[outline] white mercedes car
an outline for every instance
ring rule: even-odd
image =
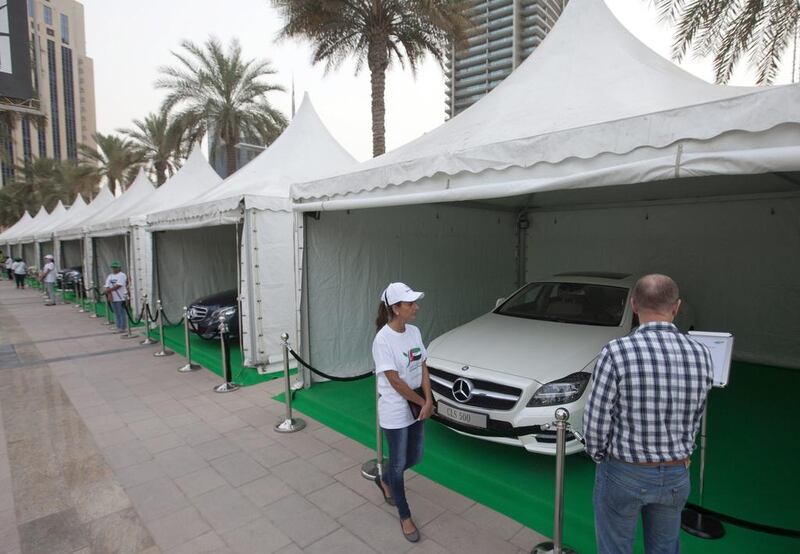
[[[629,334],[636,323],[628,298],[636,278],[629,275],[609,273],[573,273],[559,275],[527,284],[508,298],[499,300],[496,309],[435,339],[429,346],[427,362],[436,405],[434,418],[460,433],[495,442],[520,446],[531,452],[555,455],[555,430],[551,427],[556,407],[563,406],[569,410],[571,427],[581,432],[587,386],[599,352],[608,341]],[[583,451],[583,445],[569,432],[566,447],[568,454]]]

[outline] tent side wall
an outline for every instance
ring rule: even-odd
[[[38,267],[35,244],[33,243],[26,243],[21,245],[21,256],[29,268]]]
[[[636,206],[574,210],[532,212],[527,241],[527,271],[529,280],[555,273],[575,271],[616,271],[637,274],[659,272],[676,278],[683,299],[690,306],[697,330],[730,331],[735,335],[735,356],[741,360],[800,369],[800,326],[795,309],[800,303],[800,198],[796,196],[757,200],[745,199],[722,201],[656,203]]]
[[[122,272],[129,276],[130,283],[129,263],[125,256],[126,248],[126,237],[122,235],[99,237],[91,238],[93,255],[87,254],[87,258],[90,258],[89,262],[85,267],[89,267],[95,280],[96,285],[99,289],[104,285],[107,275],[111,272],[110,265],[112,261],[120,261],[122,265]]]
[[[81,259],[81,240],[65,240],[60,242],[60,263],[59,268],[69,268],[79,266],[81,266],[83,262]]]
[[[493,309],[497,298],[508,294],[516,288],[516,217],[514,213],[444,205],[423,206],[322,213],[319,221],[307,215],[305,221],[307,256],[308,329],[311,360],[317,368],[343,375],[359,374],[372,367],[371,344],[375,331],[374,324],[381,292],[390,281],[401,281],[426,293],[417,320],[426,342],[451,329]]]
[[[294,245],[291,239],[293,235],[295,218],[294,213],[260,210],[246,210],[243,233],[241,263],[241,307],[245,366],[268,366],[267,371],[277,371],[282,369],[282,355],[280,335],[285,332],[289,334],[295,347],[299,342],[296,336],[297,320]]]
[[[167,318],[175,322],[182,317],[182,308],[194,300],[211,294],[237,288],[237,254],[238,242],[235,225],[222,225],[192,229],[154,232],[153,237],[153,247],[155,291],[155,298],[161,299]]]
[[[138,314],[143,304],[145,295],[147,296],[148,302],[152,304],[153,290],[152,249],[152,235],[143,226],[132,226],[131,231],[131,271],[132,285],[131,294],[135,310]]]

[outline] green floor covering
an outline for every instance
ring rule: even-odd
[[[192,361],[222,377],[222,365],[219,341],[205,341],[193,333],[190,336],[192,355]],[[239,343],[237,342],[231,346],[230,359],[231,363],[232,381],[237,384],[244,386],[249,386],[282,377],[282,372],[271,373],[266,375],[260,375],[255,367],[244,367]],[[184,329],[182,325],[164,327],[165,346],[181,355],[185,355]],[[106,304],[96,304],[94,308],[96,314],[102,318],[106,317]],[[74,293],[64,293],[64,300],[70,303],[74,303]],[[153,328],[150,333],[153,340],[159,340],[158,328]],[[141,330],[143,323],[139,323],[130,326]],[[89,309],[92,303],[88,302],[84,305]],[[294,370],[290,373],[294,374]]]
[[[774,526],[800,529],[800,474],[793,469],[799,449],[794,439],[798,425],[794,397],[800,385],[800,372],[737,362],[732,369],[729,388],[712,391],[710,400],[705,504],[708,508],[740,518]],[[424,462],[417,468],[420,473],[547,535],[552,534],[554,458],[526,453],[523,449],[480,441],[460,435],[433,421],[427,424]],[[374,449],[374,380],[368,379],[349,383],[327,382],[297,393],[294,405],[298,410]],[[595,551],[591,496],[595,465],[583,456],[569,456],[566,465],[565,505],[565,540],[583,554]],[[800,540],[774,536],[726,524],[727,535],[719,541],[705,541],[683,533],[681,550],[685,553],[741,553],[762,552],[796,554],[800,551]],[[697,453],[692,467],[694,492],[690,501],[695,501],[699,458]],[[640,538],[635,551],[644,552]]]

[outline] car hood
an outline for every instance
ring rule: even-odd
[[[489,313],[441,336],[432,342],[428,349],[429,357],[457,364],[500,372],[534,380],[543,384],[583,369],[594,360],[608,340],[628,334],[624,328],[572,324],[526,319]]]
[[[196,299],[197,300],[192,301],[190,305],[219,306],[236,306],[237,304],[236,297],[238,292],[234,289],[220,292]]]

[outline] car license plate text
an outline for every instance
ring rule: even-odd
[[[437,411],[439,415],[447,419],[461,424],[485,429],[487,426],[487,415],[459,409],[443,402],[438,402]]]

